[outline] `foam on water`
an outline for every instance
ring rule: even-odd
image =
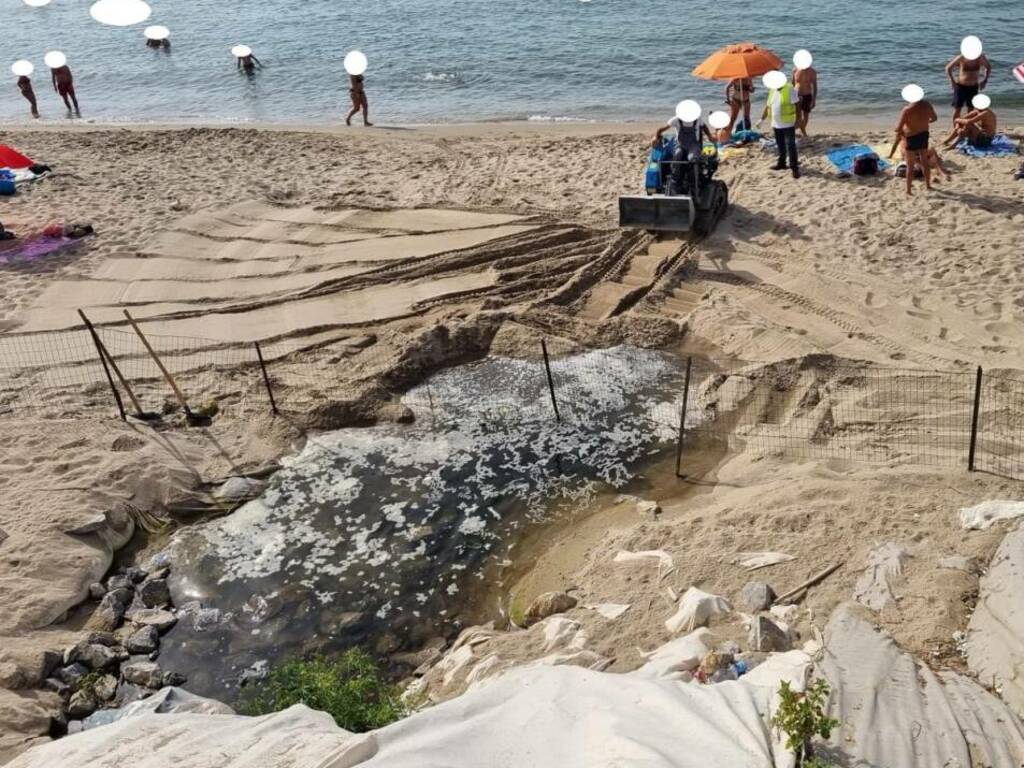
[[[391,632],[400,644],[455,630],[466,599],[505,561],[525,528],[586,508],[597,494],[626,486],[639,469],[675,439],[661,408],[679,391],[680,370],[673,360],[659,353],[615,349],[552,363],[563,405],[563,423],[554,421],[540,362],[495,358],[446,371],[406,395],[410,403],[433,402],[433,409],[417,413],[421,425],[346,429],[311,438],[301,452],[285,461],[263,495],[227,517],[178,532],[170,547],[176,603],[199,598],[204,608],[219,611],[219,620],[200,629],[184,620],[174,630],[163,655],[169,668],[194,669],[190,690],[224,694],[254,662],[309,648],[331,649]],[[495,407],[495,391],[508,393]]]

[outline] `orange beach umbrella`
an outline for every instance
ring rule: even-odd
[[[745,42],[727,46],[715,52],[693,70],[692,75],[705,79],[720,80],[738,78],[749,78],[759,76],[783,66],[782,60],[771,51],[749,42]]]

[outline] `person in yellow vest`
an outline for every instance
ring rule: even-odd
[[[767,102],[758,125],[770,116],[778,151],[778,159],[772,170],[785,170],[787,166],[791,169],[793,178],[800,178],[799,164],[796,140],[796,129],[798,118],[798,106],[800,99],[798,91],[781,71],[775,70],[764,75],[763,82],[768,90]]]

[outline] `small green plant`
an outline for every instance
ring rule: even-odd
[[[388,682],[371,657],[360,649],[351,649],[332,661],[318,655],[308,660],[291,659],[274,668],[264,680],[243,691],[240,708],[245,715],[261,715],[279,711],[298,703],[329,713],[341,728],[354,732],[363,732],[384,726],[405,716],[409,711],[400,698],[400,687]]]
[[[75,691],[85,691],[95,697],[95,686],[102,680],[104,676],[101,672],[94,671],[88,673],[80,678],[75,686]]]
[[[786,734],[786,747],[796,755],[796,768],[828,768],[828,763],[814,756],[812,741],[815,735],[828,740],[833,729],[839,725],[837,720],[827,717],[824,712],[830,691],[826,681],[819,679],[802,692],[794,691],[790,686],[788,681],[781,681],[779,692],[780,703],[771,724]]]

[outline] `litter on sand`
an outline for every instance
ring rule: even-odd
[[[783,553],[775,552],[740,552],[734,556],[731,562],[751,571],[794,560],[794,556]]]
[[[986,530],[999,521],[1013,519],[1024,515],[1024,502],[1004,500],[988,500],[972,507],[962,508],[960,512],[961,525],[964,529],[975,530]]]

